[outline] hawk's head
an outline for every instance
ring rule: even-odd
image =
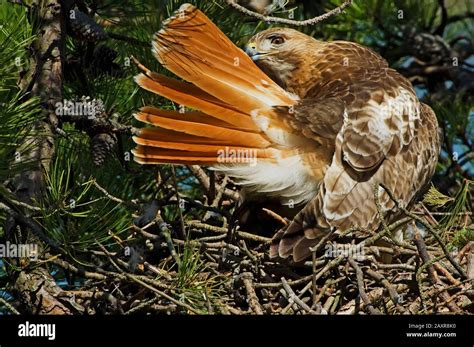
[[[311,37],[296,30],[287,28],[272,28],[258,33],[251,38],[246,47],[246,52],[252,59],[267,75],[284,88],[290,89],[293,84],[302,82],[293,80],[298,75],[296,69],[303,69],[307,67],[307,62],[311,61],[307,55],[311,52],[315,52],[322,43]]]

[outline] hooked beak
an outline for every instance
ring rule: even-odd
[[[257,61],[258,60],[260,56],[257,50],[256,49],[256,44],[252,42],[246,45],[245,52],[253,61]]]

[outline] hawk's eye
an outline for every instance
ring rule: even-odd
[[[275,45],[279,45],[284,43],[284,41],[285,41],[283,37],[279,36],[275,36],[271,38],[271,43]]]

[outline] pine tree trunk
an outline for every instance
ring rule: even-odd
[[[37,37],[32,46],[29,70],[20,81],[21,88],[28,95],[38,96],[44,113],[43,120],[38,123],[32,133],[18,149],[22,161],[33,163],[16,178],[16,194],[19,200],[29,203],[33,200],[40,200],[44,187],[44,171],[48,169],[54,153],[54,145],[53,132],[58,122],[55,112],[55,104],[62,99],[63,52],[65,28],[63,10],[59,0],[40,1],[43,5],[31,10],[38,13],[29,13],[35,18]],[[33,313],[40,314],[72,314],[71,309],[58,299],[58,293],[63,290],[57,286],[47,267],[24,268],[20,271],[14,273],[15,278],[14,287],[21,299],[23,304]],[[31,228],[23,228],[22,235],[12,235],[15,240],[25,240],[29,243],[39,243],[41,248],[41,241]],[[25,210],[25,216],[29,219],[29,211]],[[21,259],[23,266],[25,260]]]

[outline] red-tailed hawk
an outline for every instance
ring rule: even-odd
[[[141,66],[144,72],[135,78],[141,87],[195,110],[187,113],[145,106],[134,116],[139,120],[154,126],[141,129],[140,135],[133,140],[139,145],[134,151],[135,161],[144,164],[175,163],[208,165],[235,178],[242,186],[246,196],[263,196],[280,199],[282,204],[306,204],[289,225],[275,235],[271,249],[271,256],[291,257],[298,262],[310,255],[310,250],[326,233],[355,227],[376,230],[380,223],[375,202],[374,187],[380,183],[387,187],[403,205],[408,206],[433,175],[439,152],[439,137],[436,117],[428,106],[419,102],[409,81],[388,66],[385,60],[367,48],[351,42],[322,42],[292,29],[274,28],[259,33],[250,40],[246,54],[232,43],[205,15],[191,5],[185,3],[154,37],[153,50],[156,58],[169,70],[189,83],[183,82],[152,72]],[[392,211],[395,205],[383,189],[378,191],[382,211]]]

